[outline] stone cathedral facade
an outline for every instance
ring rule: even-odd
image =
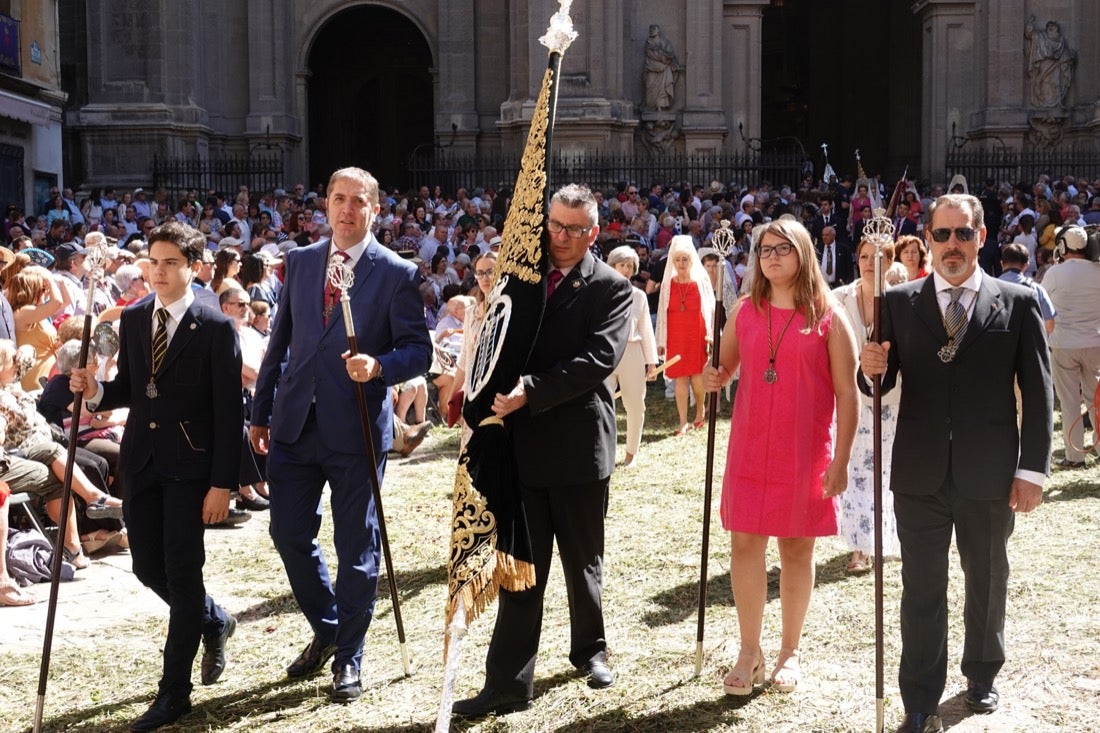
[[[573,0],[571,14],[580,36],[563,60],[555,146],[567,151],[597,151],[629,154],[731,152],[761,141],[794,139],[820,167],[824,142],[837,170],[854,170],[853,151],[860,148],[868,171],[909,168],[928,180],[943,180],[945,155],[954,144],[1024,147],[1095,146],[1100,134],[1100,2],[1084,0]],[[57,5],[62,99],[47,98],[62,120],[65,184],[80,188],[149,184],[152,156],[212,156],[278,151],[289,181],[317,182],[338,165],[359,163],[397,182],[409,155],[433,149],[482,154],[517,152],[522,144],[547,52],[537,43],[558,0],[86,0],[0,0],[0,8]]]

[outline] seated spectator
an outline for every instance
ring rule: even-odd
[[[141,269],[136,264],[123,264],[117,269],[114,276],[115,282],[120,292],[116,305],[125,307],[143,298],[149,294],[150,290]]]
[[[34,604],[36,600],[33,595],[25,592],[17,585],[9,573],[6,562],[9,506],[7,500],[11,492],[7,484],[0,480],[0,607],[24,606]]]
[[[67,451],[54,437],[51,427],[37,410],[34,398],[25,392],[15,380],[19,365],[14,344],[8,340],[0,340],[0,441],[6,451],[20,451],[28,458],[48,466],[56,478],[64,480]],[[73,465],[72,491],[87,503],[87,516],[93,519],[108,518],[121,519],[123,502],[94,486],[80,466]]]
[[[124,408],[112,411],[81,412],[77,438],[79,446],[101,457],[107,462],[112,492],[117,495],[122,495],[121,487],[115,482],[119,477],[118,468],[120,445],[128,411]],[[37,402],[39,412],[49,424],[60,426],[68,435],[72,416],[71,409],[73,397],[69,385],[69,378],[72,368],[77,365],[82,342],[78,340],[71,339],[64,342],[57,352],[57,373],[50,378]],[[97,370],[98,356],[94,350],[89,350],[87,367]]]
[[[393,416],[393,450],[407,457],[423,442],[432,426],[431,422],[423,420],[426,403],[426,389],[423,376],[392,388],[391,395],[395,405]],[[406,423],[404,419],[407,415],[408,401],[403,410],[401,406],[407,395],[412,395],[413,405],[420,420],[412,425]]]
[[[38,378],[48,376],[54,365],[57,342],[56,331],[50,320],[61,311],[65,304],[63,290],[44,268],[37,266],[28,266],[9,279],[6,294],[12,309],[16,335],[16,345],[32,347],[35,361],[22,379],[22,388],[27,391],[34,391],[42,388]]]

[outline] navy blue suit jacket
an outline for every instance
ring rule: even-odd
[[[237,488],[240,459],[242,415],[241,355],[236,330],[230,318],[196,300],[191,304],[171,339],[157,383],[158,397],[151,399],[145,394],[151,371],[152,322],[155,298],[149,297],[123,311],[120,322],[120,346],[116,379],[103,384],[104,394],[96,408],[106,410],[124,406],[130,409],[120,449],[120,467],[134,474],[153,462],[159,471],[178,480],[223,488]]]
[[[271,440],[292,444],[300,437],[313,401],[316,405],[317,424],[323,444],[338,452],[363,453],[364,444],[355,391],[341,355],[348,347],[342,308],[338,304],[326,325],[322,314],[330,241],[326,240],[287,252],[285,281],[265,356],[257,379],[251,425],[271,427]],[[432,345],[423,316],[423,303],[417,287],[417,268],[370,238],[354,269],[355,277],[349,294],[359,352],[378,358],[385,376],[364,384],[375,447],[382,455],[392,447],[392,406],[387,387],[426,373],[431,363]]]

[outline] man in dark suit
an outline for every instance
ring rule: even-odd
[[[820,248],[822,241],[822,232],[825,227],[833,227],[834,233],[841,232],[840,237],[841,241],[846,241],[847,233],[846,221],[833,210],[834,203],[831,198],[825,197],[820,202],[820,211],[811,219],[810,231],[815,247]]]
[[[270,533],[283,561],[296,600],[313,629],[313,638],[286,672],[291,679],[317,674],[333,656],[331,699],[345,703],[361,696],[360,667],[364,638],[373,614],[378,578],[379,528],[368,472],[377,470],[380,480],[392,442],[393,418],[389,387],[427,372],[433,349],[424,321],[416,267],[377,242],[369,230],[379,210],[379,184],[369,173],[356,167],[337,170],[328,183],[327,208],[333,238],[287,252],[285,284],[256,386],[250,431],[253,448],[268,455]],[[337,257],[355,273],[348,293],[360,354],[348,354],[345,322],[338,294],[327,279],[327,267]],[[330,488],[340,580],[333,584],[316,536],[321,522],[320,498],[326,481]],[[354,382],[363,382],[377,464],[371,465],[364,448],[364,438]]]
[[[613,684],[614,676],[608,665],[601,598],[604,545],[604,520],[608,504],[609,477],[613,470],[616,439],[614,404],[604,381],[620,360],[628,337],[631,284],[588,251],[599,232],[596,200],[585,186],[566,185],[552,197],[547,224],[551,270],[547,278],[547,301],[542,322],[524,376],[510,393],[496,396],[493,408],[498,417],[506,417],[513,440],[522,498],[530,530],[536,574],[535,587],[521,592],[501,591],[496,625],[487,656],[485,687],[476,697],[454,703],[454,714],[472,716],[527,709],[533,696],[533,678],[541,628],[544,596],[555,537],[562,563],[570,605],[571,641],[569,660],[587,675],[589,687],[602,688]]]
[[[72,369],[71,390],[83,394],[90,410],[129,407],[128,426],[120,447],[120,465],[125,474],[124,516],[127,526],[135,576],[169,604],[170,614],[162,676],[156,701],[132,726],[132,731],[147,731],[171,723],[190,711],[191,668],[201,638],[205,646],[200,677],[204,685],[215,683],[225,668],[225,644],[237,623],[206,594],[203,582],[204,524],[218,523],[227,517],[231,490],[236,487],[241,443],[241,357],[234,326],[228,318],[196,300],[189,283],[200,265],[205,240],[199,231],[171,219],[150,234],[151,283],[156,295],[122,311],[117,377],[99,385],[87,369]]]
[[[909,216],[909,203],[904,201],[899,201],[896,205],[896,210],[893,222],[895,228],[894,232],[895,240],[902,236],[911,235],[915,236],[917,233],[917,225]]]
[[[825,226],[821,232],[821,244],[817,252],[820,267],[826,281],[833,288],[848,284],[854,279],[854,266],[852,249],[847,245],[837,240],[836,229],[832,226]]]
[[[902,552],[901,657],[898,681],[907,717],[900,729],[908,733],[934,733],[943,729],[937,709],[946,684],[948,553],[953,529],[965,578],[965,638],[960,670],[969,679],[965,702],[973,712],[992,712],[1000,702],[994,681],[1005,659],[1003,637],[1008,573],[1006,546],[1014,524],[1014,512],[1030,512],[1042,501],[1042,485],[1049,470],[1052,423],[1051,373],[1043,322],[1034,293],[1028,288],[996,280],[978,269],[978,252],[986,236],[981,203],[970,195],[949,195],[938,198],[930,208],[926,233],[935,268],[933,276],[889,289],[883,298],[882,343],[867,343],[860,356],[863,375],[883,374],[883,390],[892,388],[900,371],[904,379],[896,438],[894,442],[891,485]],[[1022,413],[1018,427],[1014,383],[1020,386]]]

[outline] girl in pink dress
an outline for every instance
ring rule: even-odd
[[[837,534],[836,497],[847,488],[847,468],[858,422],[859,400],[856,384],[856,343],[847,318],[835,315],[837,307],[821,274],[808,231],[795,220],[782,218],[754,230],[755,250],[751,295],[740,300],[724,330],[717,370],[708,365],[703,375],[707,391],[716,391],[727,383],[740,365],[740,380],[733,413],[721,504],[722,525],[731,532],[731,579],[740,632],[740,652],[736,663],[723,682],[726,694],[749,695],[764,679],[764,658],[761,646],[762,619],[767,593],[765,553],[770,536],[777,537],[781,564],[782,641],[779,656],[771,675],[773,689],[791,693],[800,681],[799,641],[814,582],[814,548],[816,537]],[[836,411],[836,444],[829,432]]]

